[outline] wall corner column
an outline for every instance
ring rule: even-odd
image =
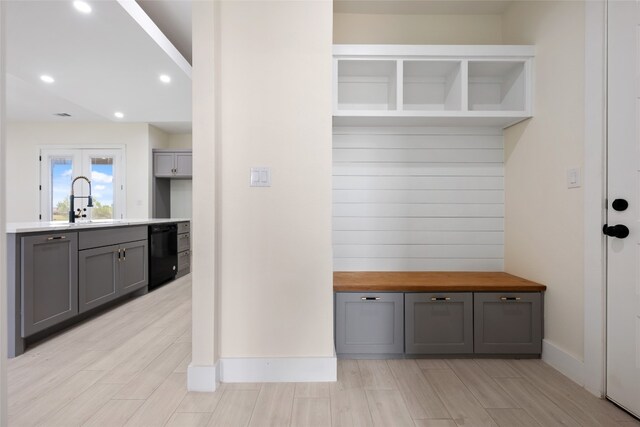
[[[195,1],[192,6],[193,64],[192,87],[193,155],[192,276],[192,361],[188,368],[187,383],[189,391],[215,391],[219,378],[217,365],[219,352],[217,331],[219,314],[217,308],[218,289],[217,252],[217,223],[220,219],[217,214],[218,180],[217,156],[215,82],[217,75],[215,54],[216,32],[216,1]]]
[[[7,356],[8,336],[7,323],[8,317],[6,263],[6,236],[5,232],[6,226],[6,160],[5,123],[6,119],[5,112],[6,92],[5,77],[6,73],[5,52],[6,35],[5,14],[5,2],[0,2],[0,273],[0,336],[5,338],[0,340],[0,427],[8,426],[7,402],[8,398],[7,383]]]

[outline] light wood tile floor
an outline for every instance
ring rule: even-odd
[[[23,355],[9,361],[9,426],[225,426],[380,426],[385,427],[406,426],[439,427],[472,426],[640,426],[638,422],[608,402],[594,397],[540,360],[339,360],[338,381],[334,383],[224,384],[214,393],[191,393],[186,391],[186,368],[190,361],[191,339],[191,277],[187,276],[144,296],[134,299],[30,349]]]

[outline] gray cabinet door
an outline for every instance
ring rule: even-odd
[[[144,240],[120,245],[122,253],[121,259],[119,263],[119,289],[121,295],[134,291],[148,285],[148,240]]]
[[[77,233],[60,233],[54,234],[21,237],[21,268],[22,336],[26,337],[70,318],[78,313],[78,287],[77,264],[78,244]]]
[[[473,297],[471,293],[405,293],[405,346],[407,354],[448,354],[473,353]]]
[[[175,153],[154,153],[154,175],[157,177],[171,177],[174,175],[175,163]]]
[[[175,154],[175,161],[176,169],[175,176],[185,178],[192,178],[192,153],[183,153],[179,152]]]
[[[475,293],[474,297],[475,335],[475,352],[489,354],[541,354],[542,346],[542,295],[538,292],[531,293]]]
[[[79,311],[83,312],[99,306],[118,297],[118,274],[119,254],[117,245],[79,251],[78,257],[79,269]]]
[[[336,353],[341,354],[375,354],[402,354],[404,349],[403,336],[403,293],[360,293],[338,292],[336,296],[336,329],[335,333],[336,343]]]

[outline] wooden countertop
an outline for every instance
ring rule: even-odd
[[[485,291],[502,292],[506,291],[515,292],[545,291],[547,286],[502,272],[334,272],[333,279],[334,292],[351,291],[369,291],[426,292]]]

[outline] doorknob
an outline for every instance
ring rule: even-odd
[[[612,208],[617,211],[625,211],[628,207],[628,202],[624,199],[615,199],[612,203]]]
[[[603,228],[603,233],[608,236],[622,239],[626,238],[629,234],[629,228],[624,225],[620,224],[613,226],[608,226],[606,223]]]

